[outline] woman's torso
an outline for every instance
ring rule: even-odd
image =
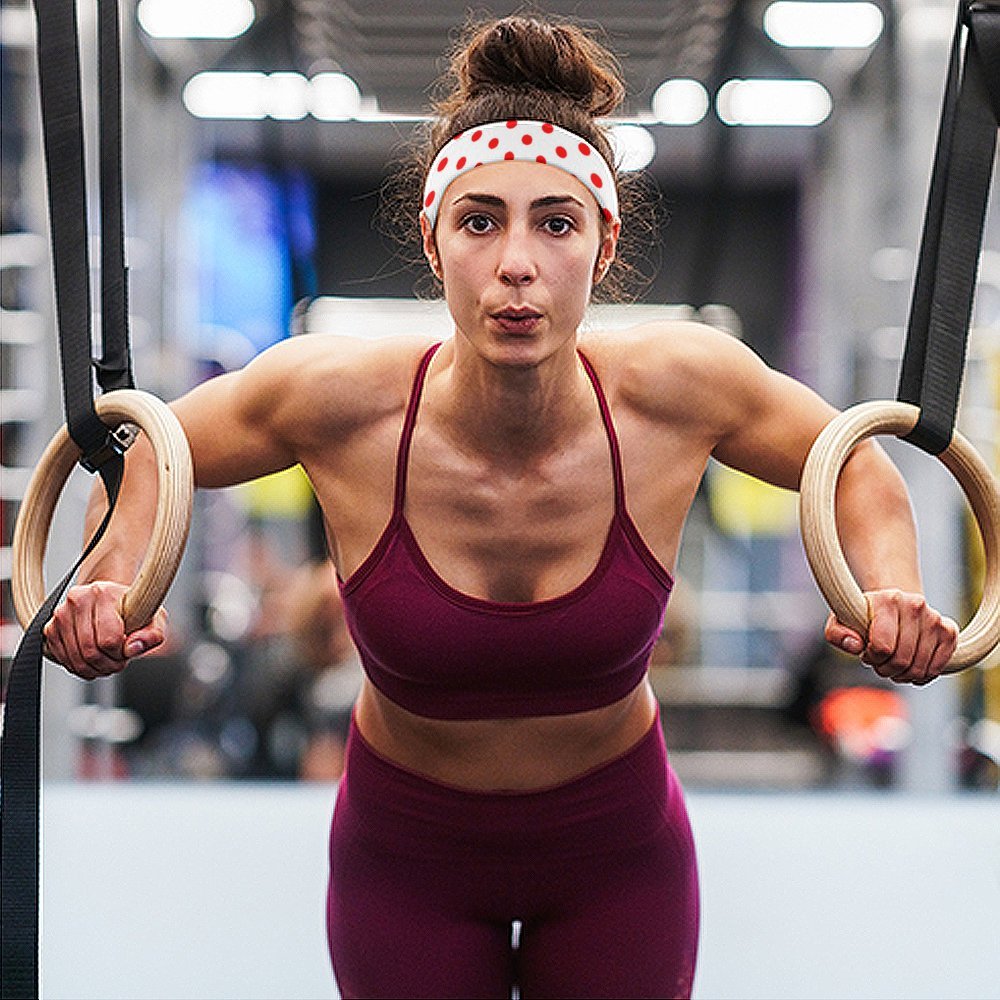
[[[608,436],[595,397],[592,415],[578,435],[530,462],[504,467],[456,446],[445,422],[436,420],[438,381],[449,363],[447,343],[429,371],[406,469],[405,519],[431,569],[454,589],[488,601],[537,603],[568,593],[586,579],[600,559],[615,510],[614,475]],[[572,714],[522,718],[455,720],[431,719],[406,710],[366,682],[356,709],[357,724],[374,748],[397,763],[444,782],[470,788],[530,789],[565,781],[627,750],[648,728],[655,716],[655,701],[645,682],[610,705]],[[580,347],[593,366],[607,401],[620,448],[627,511],[650,551],[664,568],[673,566],[684,518],[706,463],[710,444],[693,423],[669,426],[634,403],[626,340],[594,335],[581,340]],[[417,345],[393,358],[372,382],[384,405],[338,440],[302,456],[325,514],[335,563],[342,579],[349,579],[371,554],[392,514],[396,456],[414,372],[428,345]]]

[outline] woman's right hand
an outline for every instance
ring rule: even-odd
[[[62,665],[71,673],[87,681],[113,675],[124,669],[129,660],[159,646],[164,642],[167,616],[165,609],[160,608],[148,624],[126,635],[122,612],[122,603],[128,587],[120,583],[97,581],[70,588],[63,603],[59,606],[44,630],[46,656]]]

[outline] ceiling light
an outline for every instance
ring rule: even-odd
[[[183,88],[182,100],[189,113],[201,118],[246,119],[261,119],[267,116],[270,106],[267,74],[259,72],[208,72],[197,73]]]
[[[319,73],[310,80],[309,108],[316,118],[326,121],[347,120],[353,118],[361,108],[361,96],[358,86],[352,78],[341,72]]]
[[[865,48],[875,43],[882,33],[885,18],[876,4],[868,2],[841,2],[834,0],[827,2],[787,2],[781,0],[771,4],[765,11],[763,21],[765,31],[772,40],[782,46],[808,48]]]
[[[362,110],[363,104],[357,84],[343,73],[323,73],[309,79],[295,72],[226,72],[208,71],[194,75],[185,86],[182,97],[184,105],[191,114],[201,118],[238,119],[261,119],[266,117],[289,121],[300,120],[310,113],[318,119],[326,121],[344,121],[356,118]]]
[[[137,9],[138,21],[147,34],[159,38],[234,38],[245,32],[255,20],[255,10],[251,0],[140,0]]]
[[[709,95],[704,86],[697,80],[688,78],[676,78],[665,81],[657,88],[652,99],[652,112],[657,121],[668,125],[692,125],[701,121],[707,113],[710,105]]]
[[[309,108],[309,81],[301,74],[293,72],[277,72],[269,74],[267,85],[268,107],[268,115],[272,118],[280,120],[300,120],[307,115]]]
[[[639,125],[631,124],[621,124],[612,127],[609,133],[617,169],[623,172],[637,171],[646,167],[656,155],[656,142],[649,130]]]
[[[716,107],[720,119],[727,125],[768,126],[814,126],[823,122],[831,114],[833,103],[830,94],[819,82],[809,80],[771,79],[735,79],[724,83],[717,94]]]

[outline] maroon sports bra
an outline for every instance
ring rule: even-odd
[[[536,602],[495,602],[462,593],[443,580],[425,558],[405,518],[404,507],[408,457],[425,375],[439,343],[424,355],[415,378],[399,444],[392,515],[376,546],[358,569],[340,586],[347,623],[369,680],[389,699],[419,716],[453,720],[494,719],[575,713],[606,706],[624,697],[643,680],[674,580],[644,543],[626,509],[620,449],[605,396],[590,361],[579,354],[596,393],[614,464],[615,511],[598,565],[584,581],[566,594]]]

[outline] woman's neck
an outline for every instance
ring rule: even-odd
[[[440,386],[439,413],[452,437],[468,447],[499,459],[528,458],[552,452],[584,427],[593,417],[593,391],[573,342],[538,364],[530,367],[500,366],[456,341]]]

